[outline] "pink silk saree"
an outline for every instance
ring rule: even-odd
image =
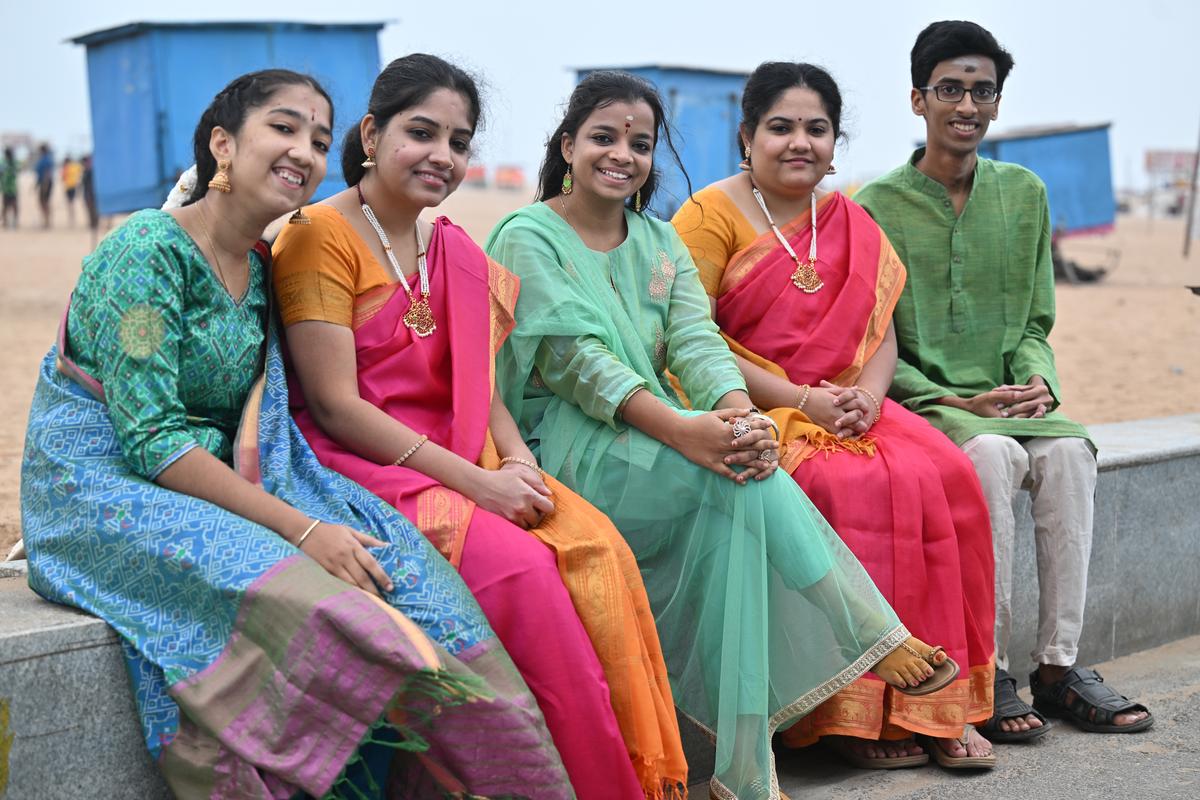
[[[973,467],[957,447],[920,417],[885,399],[880,419],[862,440],[838,441],[795,408],[773,409],[770,414],[782,428],[785,450],[780,460],[860,561],[908,629],[921,640],[943,645],[964,670],[952,685],[929,696],[912,697],[896,692],[872,676],[859,680],[822,705],[783,735],[788,744],[802,746],[825,734],[894,739],[918,733],[942,737],[960,737],[964,723],[985,721],[992,713],[994,593],[990,521]],[[724,270],[717,299],[717,322],[737,353],[798,385],[826,381],[851,386],[882,342],[905,280],[904,268],[890,244],[864,210],[837,192],[818,200],[819,271],[825,286],[815,294],[804,294],[790,283],[795,264],[770,230],[731,257]],[[807,213],[781,229],[797,253],[807,253],[812,231]]]

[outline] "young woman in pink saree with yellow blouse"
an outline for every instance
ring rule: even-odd
[[[375,83],[367,116],[347,135],[342,168],[350,188],[305,211],[309,224],[287,226],[275,246],[274,286],[287,337],[294,418],[321,462],[385,499],[406,515],[458,570],[536,697],[579,798],[680,798],[686,795],[686,766],[657,634],[634,557],[606,517],[541,471],[494,389],[494,355],[512,329],[519,282],[443,216],[431,224],[418,219],[420,212],[443,201],[462,180],[479,111],[479,97],[469,76],[435,56],[411,55],[390,63]]]
[[[826,736],[852,764],[872,768],[917,766],[930,760],[913,734],[930,736],[934,756],[946,767],[990,767],[996,762],[989,742],[971,727],[991,717],[994,668],[993,560],[988,513],[972,465],[950,440],[919,417],[885,397],[898,361],[891,317],[905,280],[904,266],[877,225],[862,208],[837,192],[817,198],[814,187],[829,172],[839,131],[841,98],[834,80],[817,66],[779,62],[762,64],[746,83],[740,137],[746,157],[743,172],[698,191],[672,221],[688,248],[713,303],[716,321],[736,354],[753,398],[782,429],[780,466],[790,473],[863,565],[904,624],[917,636],[940,643],[964,669],[950,686],[923,697],[904,696],[870,675],[853,683],[783,734],[784,742],[798,747]]]

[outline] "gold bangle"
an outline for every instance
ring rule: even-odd
[[[809,397],[811,390],[811,386],[805,383],[802,387],[802,392],[799,400],[796,406],[797,410],[803,411]]]
[[[312,532],[321,522],[320,520],[313,520],[299,538],[295,544],[295,545],[299,549],[304,542]]]
[[[420,448],[429,438],[428,436],[423,434],[419,437],[417,441],[395,461],[392,464],[396,466],[400,466]]]
[[[525,458],[509,456],[501,459],[500,464],[501,467],[509,463],[514,463],[523,465],[531,468],[542,474],[542,470],[536,462]]]
[[[871,392],[864,387],[857,385],[851,387],[865,394],[871,400],[875,407],[875,412],[872,424],[879,421],[881,414],[881,406],[877,397]]]

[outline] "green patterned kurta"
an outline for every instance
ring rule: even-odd
[[[267,303],[264,269],[256,254],[250,256],[250,282],[240,302],[231,298],[191,237],[167,212],[146,209],[135,214],[103,240],[95,252],[84,260],[82,273],[72,299],[68,321],[69,356],[85,371],[101,382],[112,421],[126,460],[137,473],[151,480],[192,447],[200,446],[227,463],[231,458],[231,444],[246,396],[261,370]]]
[[[978,158],[972,190],[960,216],[956,215],[946,187],[917,170],[915,164],[925,152],[918,149],[909,162],[863,187],[855,196],[881,226],[908,269],[908,281],[893,314],[900,352],[890,395],[946,433],[958,445],[979,434],[1090,438],[1085,428],[1054,411],[1039,419],[985,418],[935,402],[945,396],[971,397],[1005,384],[1026,383],[1035,374],[1044,378],[1057,404],[1062,399],[1053,352],[1046,339],[1054,322],[1054,286],[1050,247],[1051,230],[1045,186],[1033,172],[1014,164]]]

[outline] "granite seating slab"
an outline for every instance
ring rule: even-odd
[[[170,797],[143,744],[117,636],[102,621],[81,612],[44,602],[27,588],[24,563],[0,564],[0,799],[49,800],[87,796],[147,800]],[[1087,607],[1079,663],[1100,663],[1200,633],[1200,414],[1174,417],[1095,426],[1092,430],[1100,449],[1097,501]],[[1020,521],[1014,601],[1015,627],[1011,648],[1012,672],[1024,682],[1035,631],[1038,580],[1027,495],[1017,500]],[[713,747],[703,732],[680,717],[693,785],[703,783],[712,771]]]

